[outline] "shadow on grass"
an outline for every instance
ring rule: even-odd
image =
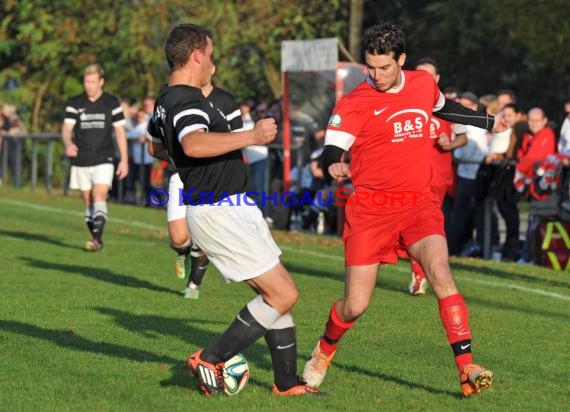
[[[59,240],[42,234],[33,233],[25,232],[20,232],[5,230],[0,230],[0,236],[12,237],[18,239],[29,241],[46,243],[60,247],[63,247],[78,250],[83,250],[81,247],[70,245]]]
[[[0,330],[22,335],[36,338],[53,343],[61,347],[97,354],[140,362],[149,362],[175,364],[180,360],[165,356],[160,356],[147,351],[135,349],[128,347],[111,343],[101,342],[97,342],[80,336],[76,334],[71,330],[55,329],[49,329],[16,321],[4,320],[0,320]]]
[[[388,382],[394,383],[398,385],[412,389],[419,389],[435,395],[446,395],[458,399],[463,399],[462,395],[459,391],[455,392],[437,388],[404,379],[400,377],[387,374],[380,372],[374,372],[351,365],[335,364],[339,367],[345,368],[346,370]]]
[[[19,257],[30,266],[40,269],[54,270],[75,275],[78,274],[90,278],[110,283],[121,286],[128,287],[151,290],[152,291],[179,295],[178,291],[159,286],[147,281],[139,279],[135,277],[114,273],[109,270],[95,267],[75,265],[68,265],[60,263],[44,261],[27,257]]]
[[[204,348],[214,341],[230,323],[234,319],[230,319],[226,322],[195,318],[180,319],[151,315],[139,315],[119,310],[99,306],[95,311],[112,318],[115,324],[133,333],[142,335],[148,338],[154,338],[158,336],[172,336],[194,346],[188,351],[193,351],[199,348]],[[252,369],[258,368],[266,370],[272,370],[272,366],[269,360],[269,352],[264,340],[261,339],[243,351]],[[175,386],[188,387],[188,371],[183,363],[176,363],[169,369],[173,376],[161,382],[161,386]],[[250,379],[250,383],[262,387],[267,385],[254,379]],[[212,325],[220,325],[213,332]]]
[[[529,283],[542,284],[546,286],[552,286],[566,288],[570,288],[570,281],[549,280],[519,273],[515,273],[495,268],[477,266],[459,262],[452,262],[451,265],[452,271],[462,270],[465,271],[475,272],[482,275],[503,279],[507,279],[527,282]]]
[[[493,308],[499,311],[508,311],[517,312],[523,314],[530,315],[532,316],[527,318],[527,328],[533,323],[542,321],[532,317],[552,318],[561,320],[565,322],[568,320],[568,313],[559,313],[536,309],[529,307],[527,302],[525,300],[521,301],[521,306],[513,304],[511,298],[511,304],[503,300],[499,301],[495,301],[481,298],[480,296],[468,295],[467,300],[468,305],[476,304],[487,309]]]
[[[150,362],[169,365],[171,376],[161,381],[160,385],[164,387],[173,386],[188,388],[197,386],[195,381],[190,378],[184,362],[178,359],[165,355],[158,355],[151,352],[111,343],[94,341],[75,334],[72,330],[50,329],[11,320],[0,320],[0,330],[11,333],[35,338],[58,345],[63,348],[86,352],[93,355],[101,355],[139,362]],[[177,336],[192,337],[193,344],[196,340],[203,347],[218,335],[204,329],[187,326],[185,322],[178,319],[151,317],[150,321],[144,326],[147,334],[150,329],[162,334],[173,334]],[[447,395],[460,398],[458,394],[413,382],[391,375],[371,371],[357,367],[339,364],[339,366],[356,373],[391,382],[414,389],[420,389],[430,393]],[[263,341],[259,341],[243,352],[252,366],[270,370],[271,366],[267,359],[267,349]],[[144,322],[146,317],[99,307],[99,312],[111,315],[121,324],[127,323],[132,328],[137,321]],[[252,378],[249,383],[262,387],[267,387],[266,383]],[[202,323],[209,326],[210,322],[193,319],[191,323]]]

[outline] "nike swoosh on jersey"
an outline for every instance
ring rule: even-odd
[[[385,108],[376,110],[374,110],[374,116],[377,116],[384,112],[388,107]]]

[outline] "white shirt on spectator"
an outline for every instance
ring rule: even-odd
[[[570,156],[570,118],[566,117],[562,125],[560,136],[558,144],[558,152],[563,155]]]
[[[457,170],[457,175],[462,178],[474,180],[476,177],[481,161],[485,158],[489,151],[488,145],[487,134],[486,130],[468,125],[464,127],[467,137],[467,144],[464,146],[454,150],[453,155],[458,165]]]

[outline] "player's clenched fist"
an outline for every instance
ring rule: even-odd
[[[267,118],[261,120],[257,122],[254,128],[254,136],[255,144],[261,144],[261,145],[269,143],[274,140],[277,134],[277,126],[275,120],[272,118]]]
[[[78,153],[78,149],[76,145],[73,143],[72,143],[65,146],[65,152],[66,156],[71,157],[77,157]]]
[[[334,163],[329,166],[328,170],[331,177],[335,179],[340,179],[346,177],[351,177],[351,175],[349,167],[346,163]]]

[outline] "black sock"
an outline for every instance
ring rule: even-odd
[[[297,375],[297,348],[296,333],[295,326],[283,329],[274,329],[268,330],[265,336],[271,355],[274,374],[274,383],[280,391],[285,391],[299,384],[299,379]]]
[[[102,240],[103,230],[106,222],[106,218],[101,215],[99,215],[94,217],[93,222],[93,226],[92,233],[94,238],[101,244],[102,244]]]
[[[226,330],[214,343],[205,348],[202,353],[201,358],[206,361],[215,364],[229,359],[233,356],[242,351],[267,333],[267,329],[262,326],[251,314],[247,306],[245,306]]]
[[[209,259],[206,255],[198,256],[193,256],[191,253],[190,257],[191,261],[191,268],[187,286],[189,286],[191,282],[197,286],[200,286],[205,274],[209,263]]]
[[[93,230],[94,226],[93,225],[93,221],[90,217],[88,221],[86,217],[86,224],[89,230],[92,237],[93,237]]]

